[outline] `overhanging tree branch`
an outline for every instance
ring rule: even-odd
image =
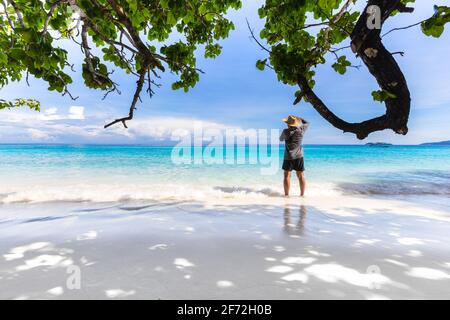
[[[104,126],[105,129],[110,127],[118,123],[122,123],[125,128],[128,128],[126,122],[132,120],[134,116],[134,112],[136,109],[136,105],[140,98],[140,95],[143,89],[145,78],[147,71],[146,69],[142,69],[139,73],[140,75],[139,79],[137,82],[137,86],[133,99],[128,116],[123,118],[117,119],[110,123]]]
[[[398,134],[406,135],[408,131],[407,123],[409,118],[411,101],[410,94],[406,80],[399,66],[390,52],[384,47],[380,36],[381,30],[370,30],[367,26],[368,16],[367,9],[369,6],[376,5],[381,9],[382,23],[386,21],[393,11],[397,9],[401,6],[401,0],[368,0],[367,7],[361,15],[351,36],[352,43],[351,46],[352,50],[361,58],[371,74],[375,77],[381,89],[390,93],[390,97],[385,101],[386,111],[386,115],[359,123],[349,123],[336,116],[314,92],[310,87],[307,80],[304,76],[300,76],[298,82],[303,94],[324,119],[337,128],[357,135],[358,139],[364,139],[371,133],[387,129],[391,129]],[[408,9],[403,12],[410,12]]]
[[[366,121],[359,123],[350,123],[342,119],[332,112],[310,87],[306,78],[300,77],[298,81],[303,94],[306,99],[323,118],[336,128],[341,130],[345,133],[352,133],[356,135],[358,139],[365,139],[369,133],[387,129],[387,119],[386,115],[382,116]]]

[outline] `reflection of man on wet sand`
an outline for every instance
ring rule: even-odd
[[[296,226],[294,223],[293,225],[292,221],[291,208],[288,206],[285,207],[284,214],[284,231],[289,235],[303,235],[304,231],[307,212],[306,206],[302,205],[299,208],[299,219]]]

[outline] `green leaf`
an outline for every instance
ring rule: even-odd
[[[5,54],[1,52],[0,53],[0,65],[7,64],[8,62],[8,56]]]
[[[263,71],[264,71],[267,63],[267,59],[263,59],[265,60],[258,60],[256,64],[257,69]]]
[[[332,65],[333,69],[340,74],[343,75],[346,73],[347,69],[347,67],[351,66],[351,64],[346,58],[346,56],[342,56],[337,59],[337,62]]]
[[[396,97],[397,96],[393,94],[386,90],[377,90],[379,91],[374,91],[372,92],[372,96],[374,100],[379,102],[383,102],[389,99],[395,99]]]
[[[423,22],[421,25],[422,30],[425,35],[434,37],[439,38],[443,33],[445,29],[445,25],[450,21],[450,7],[444,6],[434,6],[435,14],[429,19]]]
[[[1,99],[0,100],[0,110],[3,109],[9,109],[19,107],[27,106],[32,110],[36,111],[40,111],[40,102],[36,100],[32,99],[29,99],[19,98],[12,101],[8,101]]]
[[[297,92],[296,90],[295,96],[296,98],[293,104],[295,105],[299,104],[304,97],[304,93],[300,90],[298,90]]]
[[[167,16],[167,23],[170,25],[175,25],[177,23],[177,19],[175,17],[172,12],[169,12]]]

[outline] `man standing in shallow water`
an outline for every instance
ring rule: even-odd
[[[291,179],[291,172],[295,169],[300,184],[301,194],[302,198],[305,195],[306,183],[304,172],[305,171],[304,164],[304,153],[302,144],[305,131],[309,128],[309,122],[299,117],[290,115],[290,116],[282,120],[288,125],[288,128],[283,131],[280,137],[280,141],[285,141],[285,149],[283,166],[284,174],[284,185],[285,197],[289,196]]]

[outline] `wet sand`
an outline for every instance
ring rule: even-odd
[[[450,221],[444,216],[432,215],[417,207],[415,211],[400,204],[386,210],[382,200],[371,202],[370,210],[362,203],[345,201],[324,207],[317,203],[293,199],[286,201],[254,205],[248,204],[207,205],[200,203],[78,203],[4,204],[0,206],[0,299],[431,299],[450,299]],[[72,288],[79,281],[81,289]]]

